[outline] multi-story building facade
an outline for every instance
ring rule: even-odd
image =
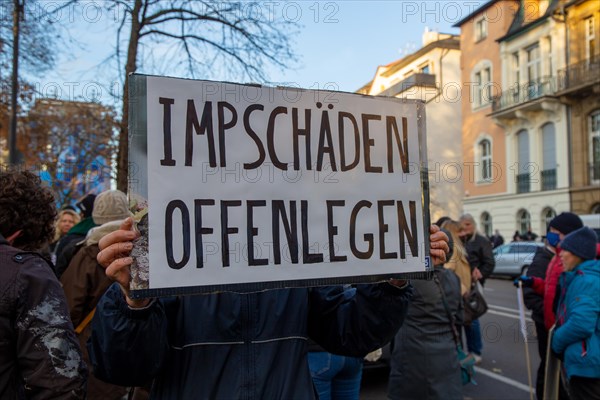
[[[431,203],[431,220],[435,221],[442,216],[447,215],[457,218],[462,210],[463,181],[462,165],[460,85],[460,45],[458,36],[433,32],[426,30],[423,36],[423,47],[411,54],[387,65],[378,67],[374,79],[358,90],[359,93],[422,100],[426,102],[426,121],[430,195]]]
[[[110,188],[112,176],[111,164],[115,151],[115,131],[114,110],[107,106],[94,102],[67,101],[55,99],[42,98],[36,100],[26,116],[21,119],[20,145],[24,148],[24,165],[31,169],[38,169],[42,179],[50,184],[57,196],[57,201],[60,205],[72,202],[89,192],[97,193]]]
[[[569,146],[567,108],[556,96],[557,84],[557,71],[566,67],[565,48],[565,23],[556,15],[560,5],[559,1],[528,1],[520,1],[520,6],[506,34],[499,39],[502,75],[502,92],[493,99],[491,117],[505,130],[507,191],[505,195],[497,197],[492,204],[506,226],[523,233],[529,229],[545,235],[549,221],[558,213],[571,210],[569,190],[570,186]]]
[[[462,95],[461,99],[462,113],[462,141],[464,189],[463,211],[472,215],[478,223],[479,230],[490,236],[494,229],[499,229],[504,236],[511,236],[515,229],[513,205],[508,206],[507,200],[511,176],[507,167],[507,138],[504,126],[496,124],[491,116],[493,98],[501,92],[503,84],[503,72],[499,39],[506,35],[520,4],[516,1],[489,1],[458,22],[454,27],[460,27],[461,69]]]
[[[557,11],[557,18],[561,18],[565,25],[565,55],[568,63],[566,67],[558,71],[558,85],[556,94],[567,107],[567,134],[569,138],[568,161],[571,173],[569,177],[570,199],[572,211],[579,214],[600,213],[600,48],[598,44],[600,37],[600,10],[598,1],[575,0],[564,3]]]

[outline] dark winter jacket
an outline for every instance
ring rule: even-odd
[[[56,257],[55,274],[60,279],[62,275],[67,268],[74,255],[79,248],[78,243],[82,242],[85,238],[90,229],[94,228],[96,225],[91,217],[89,217],[84,219],[70,229],[68,233],[62,238],[60,240],[56,248]]]
[[[104,293],[112,283],[106,275],[104,268],[98,264],[96,258],[99,251],[98,242],[105,235],[120,228],[121,221],[113,221],[90,230],[86,239],[79,247],[65,272],[60,279],[63,286],[69,309],[70,316],[74,326],[78,327],[93,310]],[[88,400],[120,399],[127,392],[126,388],[102,382],[90,373],[88,377]],[[86,343],[91,334],[91,324],[88,324],[78,336],[86,364],[90,367],[89,358],[86,347]]]
[[[24,252],[11,246],[0,234],[0,399],[26,398],[31,399],[77,399],[85,397],[87,370],[81,356],[81,351],[70,320],[63,291],[50,266],[40,255],[30,252]]]
[[[548,265],[544,279],[535,276],[532,288],[535,293],[543,296],[543,301],[544,323],[547,331],[555,324],[555,314],[557,299],[557,291],[559,284],[559,279],[564,269],[560,255],[561,249],[558,247],[554,256]]]
[[[450,321],[443,302],[439,286],[432,280],[413,281],[414,292],[405,321],[395,337],[394,342],[388,386],[388,398],[395,400],[463,400],[461,373],[457,357],[456,346]],[[460,325],[463,319],[463,312],[460,282],[458,276],[450,270],[436,267],[435,272],[444,291],[449,310],[453,314],[456,323]]]
[[[389,342],[403,321],[412,291],[411,287],[400,289],[383,282],[376,285],[361,285],[354,290],[344,290],[342,286],[337,287],[281,289],[247,294],[231,293],[165,298],[156,300],[145,309],[132,310],[127,305],[119,286],[113,285],[101,299],[93,321],[93,333],[88,347],[95,374],[100,378],[119,385],[140,385],[153,378],[152,399],[316,399],[307,361],[307,341],[309,336],[330,352],[361,357]]]
[[[495,267],[495,261],[491,242],[485,237],[475,232],[465,243],[465,247],[467,251],[467,256],[471,269],[478,268],[480,271],[483,277],[480,281],[482,285],[484,284],[486,279],[491,275]]]
[[[575,376],[600,379],[600,261],[594,260],[589,260],[579,264],[571,271],[563,272],[560,277],[560,284],[561,290],[559,303],[556,316],[557,322],[552,341],[552,350],[560,354],[564,353],[563,363],[569,378]]]
[[[548,266],[554,254],[554,253],[544,246],[537,249],[532,261],[527,271],[527,276],[543,279],[545,278]],[[544,323],[544,299],[543,294],[537,293],[532,287],[523,288],[524,297],[524,301],[527,308],[532,311],[531,317],[535,322]]]

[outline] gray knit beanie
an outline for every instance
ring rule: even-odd
[[[97,196],[94,202],[92,217],[95,224],[99,225],[118,220],[122,220],[133,215],[129,210],[129,205],[127,197],[124,193],[118,190],[109,190],[101,193]]]

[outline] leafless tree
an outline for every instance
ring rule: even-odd
[[[128,143],[128,132],[127,127],[129,114],[128,75],[137,71],[142,58],[140,54],[143,49],[147,55],[160,45],[161,49],[170,48],[168,59],[174,71],[184,65],[190,77],[210,77],[211,70],[219,70],[220,75],[261,82],[266,79],[268,65],[283,68],[296,62],[291,40],[298,26],[295,21],[278,16],[264,3],[253,2],[162,0],[120,0],[112,3],[109,7],[120,19],[117,38],[116,54],[117,60],[124,60],[124,82],[122,116],[119,135],[117,163],[117,188],[127,191]]]
[[[67,32],[55,15],[71,4],[74,0],[53,3],[51,7],[44,7],[48,4],[37,0],[22,0],[24,6],[20,23],[19,36],[20,47],[19,58],[18,95],[18,103],[17,114],[30,105],[35,96],[34,86],[30,81],[31,77],[42,74],[50,69],[55,65],[60,50],[70,41]],[[13,48],[13,23],[14,1],[0,1],[0,132],[7,131],[9,112],[11,108],[11,83]],[[0,152],[6,151],[7,138],[4,138]],[[19,137],[17,143],[19,149],[23,148],[22,139]],[[30,79],[24,78],[24,72],[28,74]],[[8,160],[1,159],[3,163]]]
[[[27,0],[20,26],[20,45],[22,49],[19,58],[23,70],[39,73],[46,71],[54,66],[58,54],[57,43],[62,40],[62,33],[59,25],[48,11],[39,5],[39,0]],[[3,71],[10,71],[10,63],[12,56],[13,36],[13,30],[12,18],[14,5],[12,1],[1,1],[0,6],[0,65]],[[10,77],[8,73],[1,73],[0,78],[3,80]],[[58,8],[52,8],[50,12],[56,12]]]

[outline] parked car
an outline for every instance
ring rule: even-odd
[[[499,246],[493,250],[496,264],[492,275],[500,275],[514,277],[524,275],[532,260],[537,249],[543,246],[543,242],[512,242]]]

